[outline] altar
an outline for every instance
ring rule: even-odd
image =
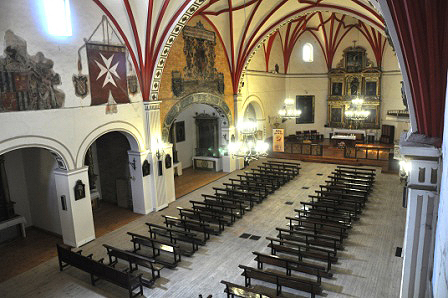
[[[331,138],[331,142],[334,147],[337,147],[340,142],[344,142],[346,146],[350,147],[354,147],[357,137],[354,135],[344,135],[340,134],[342,135],[333,135]]]

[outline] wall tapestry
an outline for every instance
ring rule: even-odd
[[[65,96],[63,92],[54,86],[61,84],[60,75],[54,72],[53,67],[53,61],[45,57],[43,53],[39,52],[33,56],[28,55],[26,41],[16,35],[8,29],[5,34],[5,47],[4,52],[5,56],[0,57],[0,112],[50,109],[61,108],[64,104]]]
[[[126,59],[126,48],[122,46],[109,45],[92,43],[87,43],[86,46],[89,71],[89,77],[91,89],[91,105],[98,105],[108,103],[111,94],[116,103],[129,103],[127,88]]]
[[[183,70],[183,78],[181,71],[172,71],[172,90],[175,96],[179,97],[200,91],[201,92],[208,92],[218,94],[224,94],[224,77],[223,73],[218,73],[215,67],[215,56],[216,37],[214,32],[206,30],[200,21],[194,27],[190,26],[185,26],[183,30],[184,46],[184,52],[186,61],[186,65]]]

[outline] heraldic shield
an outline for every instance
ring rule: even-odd
[[[87,96],[88,90],[88,85],[87,80],[88,80],[86,75],[77,75],[79,76],[73,75],[72,79],[73,81],[76,96],[83,98]]]
[[[90,88],[92,100],[90,105],[97,105],[106,104],[108,100],[110,92],[116,103],[129,103],[127,83],[126,62],[126,48],[123,46],[107,45],[103,44],[87,43],[86,45],[89,71]]]

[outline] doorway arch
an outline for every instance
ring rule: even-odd
[[[162,130],[162,142],[168,142],[169,136],[170,128],[173,123],[178,115],[188,107],[193,104],[206,104],[211,106],[215,108],[218,113],[220,118],[224,118],[223,127],[228,127],[232,125],[232,115],[230,109],[222,97],[217,96],[209,93],[195,93],[187,96],[178,101],[175,105],[173,105],[167,114],[164,120]]]

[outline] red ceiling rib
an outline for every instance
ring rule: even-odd
[[[125,7],[127,16],[130,23],[133,36],[127,37],[120,25],[115,18],[103,3],[99,0],[92,0],[108,17],[117,29],[129,52],[136,72],[144,101],[148,101],[150,96],[153,74],[157,66],[156,64],[163,44],[168,36],[171,29],[174,23],[185,9],[192,1],[185,1],[176,11],[172,16],[166,16],[168,6],[171,0],[164,0],[162,7],[159,12],[153,31],[151,33],[152,23],[152,19],[154,11],[154,0],[148,0],[148,7],[146,23],[145,42],[145,51],[143,54],[138,32],[134,15],[129,0],[122,0]],[[161,33],[159,31],[164,17],[171,17]],[[131,37],[135,43],[138,57],[138,62],[135,54],[129,41]]]
[[[266,68],[266,72],[268,72],[270,55],[272,48],[274,42],[277,35],[278,35],[278,31],[277,31],[269,37],[267,44],[267,47],[264,43],[263,45],[265,57]],[[280,37],[281,39],[281,36]]]

